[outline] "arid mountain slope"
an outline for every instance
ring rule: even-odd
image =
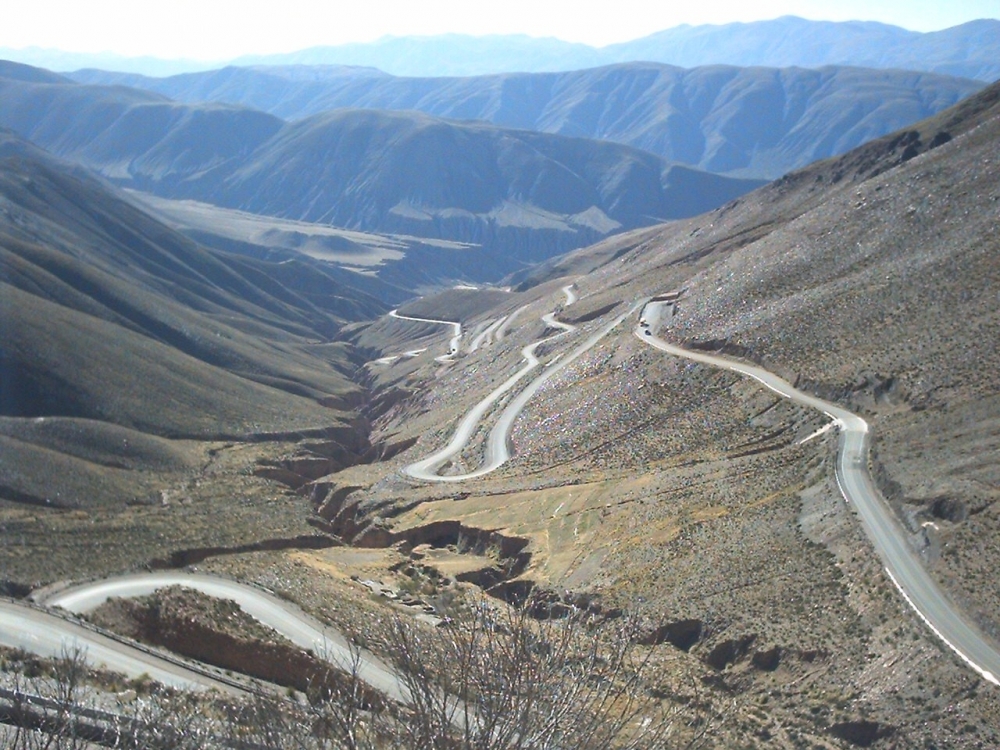
[[[448,485],[400,480],[399,469],[445,446],[462,415],[521,366],[520,348],[554,332],[538,319],[549,310],[580,328],[540,347],[544,365],[564,361],[570,351],[645,298],[669,291],[681,296],[659,335],[676,342],[755,361],[864,416],[873,430],[872,473],[900,520],[903,533],[960,610],[989,637],[1000,638],[1000,599],[991,583],[1000,573],[1000,473],[1000,383],[997,379],[999,181],[1000,90],[1000,84],[927,121],[791,175],[705,215],[616,237],[553,263],[518,286],[510,298],[463,321],[472,331],[505,317],[505,336],[443,368],[428,359],[421,374],[408,359],[369,363],[374,376],[392,385],[395,367],[428,385],[382,415],[374,434],[415,445],[382,467],[345,470],[314,485],[321,516],[360,546],[418,544],[413,565],[438,570],[462,556],[462,541],[488,535],[518,552],[461,574],[502,598],[520,602],[528,591],[600,612],[637,611],[650,623],[649,640],[667,643],[674,669],[694,669],[711,700],[742,702],[716,739],[723,746],[798,747],[895,746],[988,746],[997,744],[998,693],[940,642],[899,596],[836,482],[833,459],[838,439],[824,413],[785,402],[752,380],[666,355],[635,336],[635,315],[543,384],[515,423],[510,439],[514,457],[492,474]],[[459,475],[480,466],[487,426],[443,470]],[[422,301],[423,315],[449,318],[450,296]],[[576,300],[570,306],[562,288],[571,282]],[[388,335],[389,320],[372,327]]]
[[[289,123],[258,111],[217,104],[182,105],[148,93],[119,88],[25,81],[27,73],[0,80],[0,122],[37,144],[97,171],[122,185],[173,198],[192,198],[225,207],[290,219],[326,223],[350,229],[406,234],[469,243],[475,262],[456,265],[480,269],[478,279],[491,278],[625,229],[698,213],[758,186],[759,182],[705,174],[667,162],[649,153],[618,144],[442,120],[415,113],[340,110]]]
[[[983,84],[971,80],[902,71],[836,67],[815,69],[711,66],[687,70],[655,63],[630,63],[566,73],[519,73],[463,78],[399,78],[366,68],[316,67],[229,68],[162,79],[83,70],[72,77],[84,83],[123,84],[153,91],[183,102],[225,102],[266,111],[289,120],[343,107],[419,111],[439,117],[487,121],[499,126],[620,142],[655,153],[665,159],[712,172],[772,179],[818,159],[840,154],[865,142],[932,115],[980,89]]]
[[[280,264],[210,252],[157,222],[98,180],[70,174],[64,165],[7,135],[3,152],[20,150],[35,157],[13,156],[0,160],[0,366],[4,376],[0,404],[4,449],[0,455],[0,497],[63,506],[122,501],[129,483],[128,472],[146,461],[173,465],[184,451],[169,441],[258,440],[281,435],[326,434],[354,445],[365,441],[355,410],[365,395],[352,379],[357,357],[349,345],[328,343],[344,324],[372,317],[386,308],[367,294],[325,274],[321,264],[302,261]]]
[[[298,268],[297,261],[304,257],[320,263],[323,271],[314,280],[322,286],[328,275],[391,305],[395,305],[414,296],[414,289],[439,287],[442,278],[459,278],[476,275],[465,267],[482,257],[470,258],[467,244],[408,236],[375,234],[341,229],[324,224],[288,220],[220,207],[198,201],[167,199],[131,190],[128,195],[143,209],[177,230],[206,246],[233,253],[279,262],[278,271]],[[300,293],[309,284],[306,275],[296,274]]]
[[[758,191],[752,199],[705,217],[695,238],[668,229],[657,243],[663,254],[649,251],[631,256],[645,278],[656,277],[657,269],[707,252],[714,262],[684,280],[685,296],[671,325],[671,335],[681,342],[706,342],[768,364],[808,387],[857,408],[871,420],[881,486],[922,553],[962,606],[989,632],[1000,638],[1000,597],[985,583],[1000,572],[1000,556],[993,541],[1000,532],[1000,479],[996,459],[1000,444],[1000,384],[997,380],[1000,328],[996,299],[1000,283],[1000,167],[994,158],[1000,138],[1000,90],[995,86],[962,106],[903,134],[872,144],[842,160],[818,165]],[[804,208],[775,223],[774,208],[798,204]],[[821,203],[810,205],[809,194],[832,184]],[[749,244],[729,251],[736,227]]]

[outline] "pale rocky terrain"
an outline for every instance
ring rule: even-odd
[[[461,540],[487,534],[497,561],[492,568],[465,577],[517,602],[530,591],[605,613],[624,609],[647,618],[651,641],[663,640],[674,652],[675,676],[693,668],[715,698],[739,694],[741,708],[718,740],[728,746],[837,747],[847,744],[893,747],[988,747],[997,743],[998,693],[953,656],[906,606],[885,576],[833,476],[836,433],[813,434],[828,421],[820,414],[787,404],[750,381],[664,356],[633,337],[634,318],[544,385],[514,426],[514,458],[492,475],[458,484],[428,485],[403,479],[399,468],[445,443],[458,416],[519,366],[519,348],[543,335],[539,315],[562,306],[561,286],[572,281],[581,300],[558,315],[581,322],[579,330],[547,345],[549,356],[563,352],[644,296],[674,289],[683,293],[663,337],[760,362],[807,389],[847,405],[868,419],[874,431],[873,472],[933,571],[959,605],[990,634],[1000,618],[996,515],[996,335],[997,140],[1000,133],[994,86],[978,105],[793,175],[703,217],[618,239],[575,257],[587,275],[572,275],[573,260],[560,261],[561,279],[520,289],[527,306],[503,340],[444,367],[427,365],[419,391],[375,420],[376,436],[417,439],[413,447],[383,465],[347,469],[318,483],[313,494],[333,531],[361,546],[426,544],[461,552]],[[482,444],[474,440],[455,468],[474,469]],[[502,313],[499,307],[462,321],[469,327]],[[444,297],[435,316],[449,318]],[[433,317],[432,298],[420,308]]]

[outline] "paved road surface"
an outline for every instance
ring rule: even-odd
[[[668,302],[650,302],[643,310],[635,334],[640,340],[667,353],[747,375],[785,398],[822,411],[833,419],[841,434],[837,465],[837,479],[845,500],[854,506],[891,579],[909,604],[933,631],[961,658],[989,682],[1000,685],[1000,651],[976,628],[968,622],[933,579],[906,540],[905,534],[873,483],[868,470],[869,427],[862,418],[839,406],[799,391],[786,381],[759,367],[673,346],[655,335]]]
[[[480,346],[485,346],[492,343],[493,337],[498,328],[504,324],[508,316],[503,316],[492,323],[474,338],[469,347],[468,352],[471,353],[477,351]]]
[[[525,305],[513,311],[500,326],[497,330],[495,335],[496,341],[502,341],[510,327],[522,312],[526,309],[527,305]]]
[[[438,473],[445,464],[465,448],[482,419],[492,406],[518,383],[541,364],[535,354],[536,349],[543,344],[574,330],[575,326],[556,320],[552,312],[541,317],[548,327],[563,329],[559,333],[524,347],[521,352],[525,362],[522,368],[475,405],[461,420],[452,437],[445,447],[425,458],[404,467],[403,472],[416,479],[438,482],[458,482],[479,477],[494,471],[511,458],[510,435],[514,422],[531,398],[545,382],[588,351],[638,308],[634,308],[597,332],[570,353],[554,360],[505,407],[487,438],[483,463],[478,469],[464,474],[442,475]],[[566,285],[562,290],[566,297],[566,307],[577,299],[571,287]]]
[[[453,335],[449,343],[449,353],[435,358],[438,362],[450,362],[458,354],[460,342],[462,335],[462,325],[458,322],[409,316],[398,314],[397,310],[393,309],[388,314],[389,316],[397,319],[418,322],[438,324],[452,327]]]
[[[83,614],[96,608],[110,597],[136,597],[150,594],[160,588],[175,585],[197,590],[214,597],[234,600],[251,616],[280,633],[301,648],[309,650],[346,670],[350,668],[352,659],[348,642],[338,633],[328,628],[293,605],[259,589],[226,579],[205,575],[171,571],[167,572],[123,576],[73,587],[45,597],[41,603],[51,607],[59,607],[77,614]],[[371,654],[363,653],[358,674],[366,683],[395,699],[400,700],[404,697],[394,672]]]
[[[164,685],[193,690],[217,689],[222,692],[236,692],[231,686],[170,661],[131,647],[77,624],[21,603],[0,599],[0,645],[23,649],[44,657],[59,657],[76,649],[82,650],[89,664],[104,664],[110,670],[123,673],[133,678],[145,674]]]
[[[868,425],[863,419],[837,405],[799,391],[779,377],[758,367],[674,346],[655,335],[667,302],[646,303],[634,334],[644,342],[666,353],[748,375],[782,396],[826,413],[841,430],[836,476],[845,499],[854,506],[889,575],[913,609],[944,642],[985,679],[1000,686],[1000,651],[961,616],[906,542],[904,534],[874,486],[867,469]],[[346,640],[294,606],[260,590],[228,580],[179,572],[131,575],[75,587],[47,596],[42,603],[79,613],[92,610],[111,596],[141,596],[168,585],[187,586],[219,598],[234,599],[252,616],[286,636],[300,647],[313,649],[345,667],[352,662]],[[134,676],[146,673],[162,683],[179,687],[233,689],[199,673],[105,637],[76,624],[16,602],[0,601],[0,643],[55,657],[68,647],[85,647],[89,661]],[[533,352],[552,336],[522,349],[526,366],[475,406],[461,422],[454,437],[443,450],[404,469],[409,475],[430,481],[460,481],[492,472],[510,458],[509,437],[513,422],[530,399],[548,379],[590,349],[641,306],[641,302],[587,339],[569,354],[554,361],[506,406],[488,438],[484,465],[466,475],[438,476],[436,470],[465,446],[482,416],[500,397],[540,364]],[[392,670],[370,654],[363,654],[359,674],[369,685],[400,701],[407,700]],[[456,352],[461,324],[394,315],[399,318],[453,325],[457,333],[450,344]],[[545,317],[547,324],[564,329],[556,337],[575,329],[556,320],[551,313]],[[563,288],[569,305],[576,299],[570,287]]]

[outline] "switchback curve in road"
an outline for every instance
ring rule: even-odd
[[[412,478],[434,482],[459,482],[483,476],[494,471],[511,458],[510,435],[514,422],[531,398],[545,382],[588,351],[637,309],[638,305],[604,327],[567,355],[559,357],[548,364],[543,372],[523,390],[504,408],[486,440],[483,462],[477,470],[463,474],[439,475],[440,468],[465,448],[483,417],[495,403],[541,364],[535,354],[536,349],[543,344],[575,330],[576,326],[556,320],[554,311],[541,317],[548,327],[563,329],[558,333],[524,347],[521,352],[526,364],[478,403],[462,418],[446,446],[427,457],[404,467],[403,472]],[[570,285],[561,288],[567,300],[564,306],[572,304],[577,298]]]
[[[524,347],[521,352],[525,365],[475,405],[460,421],[451,439],[444,447],[425,458],[404,467],[403,472],[411,477],[427,481],[461,481],[478,477],[493,471],[509,458],[508,444],[505,438],[502,449],[488,442],[483,465],[477,470],[466,474],[443,476],[437,474],[441,467],[464,449],[482,418],[495,403],[541,363],[533,353],[541,345],[575,329],[576,327],[554,320],[554,313],[548,313],[541,318],[549,327],[562,329],[559,333]],[[568,286],[562,289],[569,305],[575,298]],[[518,309],[508,320],[518,313]]]
[[[274,629],[300,648],[307,649],[346,671],[352,670],[353,656],[350,645],[344,637],[290,603],[260,589],[223,578],[177,571],[127,575],[75,586],[44,597],[39,602],[50,607],[59,607],[79,615],[91,611],[111,597],[129,598],[148,595],[167,586],[179,586],[196,590],[213,597],[234,600],[250,615],[263,624]],[[362,652],[358,668],[359,677],[370,686],[398,701],[404,701],[406,697],[394,672],[370,653]]]
[[[846,501],[854,506],[865,530],[882,561],[889,577],[911,607],[939,638],[984,679],[1000,686],[1000,652],[986,637],[967,621],[932,577],[908,543],[902,530],[875,486],[868,470],[869,428],[864,419],[842,407],[802,392],[780,377],[760,367],[672,345],[655,335],[663,311],[670,302],[649,302],[640,315],[640,324],[633,333],[642,341],[669,354],[736,372],[751,377],[784,398],[821,411],[833,419],[841,432],[836,473],[839,486]]]
[[[449,353],[435,358],[438,362],[451,362],[458,353],[461,339],[463,334],[462,330],[462,326],[460,322],[425,318],[403,315],[399,314],[397,309],[393,309],[388,314],[389,316],[397,319],[410,321],[444,325],[452,327],[453,335],[449,342]]]
[[[75,651],[81,652],[88,663],[95,665],[103,665],[109,670],[122,673],[134,678],[146,674],[158,683],[177,688],[195,690],[215,689],[224,693],[237,692],[233,686],[209,676],[203,671],[187,667],[178,661],[158,656],[150,650],[134,647],[77,623],[20,602],[0,600],[0,645],[11,648],[18,648],[49,658],[58,658]]]

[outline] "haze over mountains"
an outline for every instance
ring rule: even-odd
[[[876,22],[823,22],[788,16],[768,21],[696,26],[682,25],[635,40],[600,48],[548,38],[535,38],[517,35],[477,37],[455,34],[432,37],[387,37],[374,42],[315,48],[284,54],[247,56],[228,62],[238,65],[367,65],[400,76],[463,76],[510,72],[567,71],[633,61],[656,62],[685,67],[719,64],[772,67],[841,65],[926,71],[990,81],[1000,77],[1000,20],[985,19],[926,34]],[[31,48],[23,50],[0,49],[0,57],[59,71],[98,68],[158,76],[214,68],[220,64],[81,54]]]
[[[824,67],[818,70],[709,66],[686,70],[659,64],[631,63],[567,73],[515,74],[459,78],[399,78],[370,69],[306,66],[249,68],[235,67],[162,79],[85,70],[70,76],[84,83],[119,84],[149,90],[188,103],[220,102],[251,107],[290,120],[337,108],[413,110],[444,118],[486,121],[498,126],[618,142],[649,151],[669,161],[732,176],[771,179],[816,160],[836,155],[950,106],[983,87],[978,81],[894,70]]]
[[[991,638],[1000,640],[1000,349],[1000,86],[935,74],[828,67],[819,70],[623,64],[566,74],[406,80],[367,70],[300,67],[221,71],[160,81],[129,79],[158,91],[75,81],[41,69],[2,62],[0,73],[0,176],[0,586],[20,593],[56,581],[152,567],[188,567],[254,582],[343,628],[396,616],[419,629],[430,602],[460,630],[470,607],[521,605],[536,593],[543,617],[579,610],[614,623],[633,615],[648,672],[635,695],[679,716],[678,731],[704,731],[720,747],[997,747],[1000,707],[995,688],[942,645],[898,594],[837,484],[838,427],[826,412],[785,401],[759,383],[646,345],[655,332],[638,321],[645,299],[670,300],[654,335],[687,347],[756,362],[863,417],[871,429],[870,473],[899,523],[895,533],[946,590],[944,604]],[[453,480],[484,462],[494,421],[530,384],[530,398],[503,438],[511,456],[495,471],[444,486],[405,470],[443,447],[481,404],[481,423],[440,469]],[[511,273],[493,289],[464,284],[404,305],[413,292]],[[711,172],[770,174],[820,157],[766,185]],[[858,23],[888,51],[893,31]],[[529,666],[536,640],[516,655]]]
[[[344,228],[451,240],[476,246],[462,266],[473,278],[492,278],[620,230],[702,212],[761,184],[709,174],[672,164],[652,154],[615,143],[499,128],[482,123],[449,121],[411,112],[337,110],[289,123],[257,110],[220,104],[186,105],[137,89],[80,85],[30,68],[7,64],[8,77],[0,79],[0,123],[55,153],[97,171],[119,184],[173,198],[187,198],[280,218],[332,224]]]
[[[475,38],[458,35],[388,38],[371,43],[314,48],[282,55],[249,56],[233,61],[239,65],[335,64],[367,65],[401,76],[463,76],[510,71],[564,71],[637,60],[663,63],[687,68],[715,64],[769,67],[843,65],[928,71],[992,81],[1000,76],[1000,20],[984,19],[937,32],[921,33],[875,22],[823,22],[788,16],[769,21],[698,26],[681,25],[640,39],[596,49],[555,39],[536,39],[524,36]]]

